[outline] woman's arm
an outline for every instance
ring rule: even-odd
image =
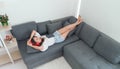
[[[32,38],[36,33],[36,32],[37,31],[33,30],[29,39],[28,38],[27,44],[29,44],[30,43]]]
[[[33,39],[32,38],[36,33],[36,31],[34,29],[32,32],[29,40]]]
[[[31,40],[34,35],[36,32],[37,31],[33,30],[30,37],[27,42],[27,45],[31,45]]]
[[[37,47],[39,46],[35,46],[31,45],[33,46],[29,46],[35,49],[40,50],[40,51],[43,50],[43,46]]]

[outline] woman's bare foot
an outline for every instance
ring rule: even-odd
[[[76,22],[78,24],[79,24],[84,21],[83,20],[81,17],[82,16],[78,16],[78,18]]]

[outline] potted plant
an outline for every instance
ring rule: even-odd
[[[8,26],[8,20],[9,20],[7,15],[6,14],[4,15],[0,15],[0,21],[3,27],[4,26]]]

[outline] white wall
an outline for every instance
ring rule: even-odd
[[[77,5],[77,1],[79,0],[0,0],[0,14],[2,14],[7,13],[10,19],[9,22],[13,25],[19,24],[27,21],[38,21],[36,22],[46,21],[46,20],[59,18],[72,15],[74,16],[76,12]]]
[[[98,29],[106,34],[110,36],[114,39],[120,42],[120,0],[82,0],[81,5],[81,9],[80,13],[83,18],[85,21],[86,22],[91,25]]]

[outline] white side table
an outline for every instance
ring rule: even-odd
[[[11,62],[14,64],[14,61],[9,51],[7,46],[6,45],[4,41],[4,39],[1,34],[2,31],[10,31],[11,29],[11,27],[9,26],[5,27],[0,27],[0,40],[7,53],[9,57]]]
[[[13,58],[12,57],[4,41],[2,37],[1,36],[0,34],[0,38],[3,45],[4,46],[7,53],[12,63],[14,64]]]

